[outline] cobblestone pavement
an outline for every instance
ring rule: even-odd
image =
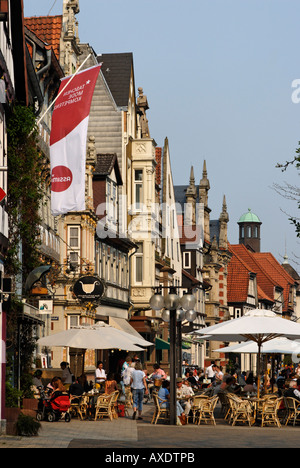
[[[231,426],[216,414],[216,426],[203,424],[199,426],[191,424],[184,426],[171,426],[161,423],[154,425],[150,424],[153,411],[152,403],[144,406],[144,420],[134,420],[130,417],[120,418],[116,420],[81,421],[73,418],[69,424],[63,421],[51,423],[42,421],[42,428],[37,437],[24,437],[0,436],[0,448],[102,448],[102,457],[107,453],[111,453],[112,449],[121,449],[116,453],[125,453],[125,450],[148,448],[173,449],[186,449],[219,448],[299,448],[300,427],[286,426],[279,428],[274,427],[244,426]]]

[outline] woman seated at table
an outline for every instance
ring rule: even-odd
[[[170,398],[169,388],[170,386],[170,381],[166,380],[164,380],[158,392],[158,397],[162,400],[169,400]],[[179,401],[176,401],[176,410],[177,416],[180,420],[182,419],[186,419],[186,414],[185,416],[184,410],[180,404]],[[159,402],[161,408],[168,408],[171,406],[170,405],[169,401],[164,401],[163,403]]]
[[[80,400],[80,398],[84,392],[84,388],[82,386],[79,381],[79,378],[78,378],[70,385],[68,393],[69,393],[70,399],[72,403],[78,403]]]
[[[109,373],[105,382],[105,394],[110,394],[118,390],[117,383],[117,381],[116,381],[113,373]]]

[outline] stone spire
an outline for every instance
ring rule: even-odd
[[[228,246],[227,229],[227,224],[229,221],[229,216],[227,210],[226,198],[224,194],[223,200],[222,211],[219,218],[220,226],[219,243],[219,247],[227,250]]]
[[[190,225],[194,225],[196,222],[196,206],[197,192],[195,184],[194,169],[192,165],[190,175],[189,185],[186,190],[186,215],[185,213],[186,218],[185,220],[186,224]]]
[[[202,178],[199,185],[199,202],[204,204],[204,237],[205,241],[210,242],[210,229],[209,225],[210,219],[210,211],[211,211],[208,206],[208,192],[210,188],[210,184],[207,175],[206,161],[204,159]]]

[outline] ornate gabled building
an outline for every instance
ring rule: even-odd
[[[86,210],[82,212],[73,212],[55,218],[55,240],[59,247],[59,266],[53,274],[53,311],[49,328],[46,333],[55,333],[83,323],[92,324],[95,319],[95,310],[82,308],[74,296],[72,290],[75,279],[84,274],[94,272],[95,264],[95,234],[97,219],[94,211],[92,185],[94,171],[96,163],[96,154],[92,139],[87,143],[86,174]],[[25,23],[31,39],[35,37],[51,46],[55,57],[51,56],[51,63],[59,62],[57,70],[61,69],[61,76],[73,74],[78,67],[80,54],[77,21],[75,16],[79,11],[79,0],[63,0],[63,14],[58,16],[36,17],[26,18]],[[61,348],[55,348],[49,357],[52,367],[59,367],[59,363],[64,360],[70,362],[72,369],[78,353]],[[45,152],[49,151],[48,145],[51,126],[51,111],[41,123],[40,133],[42,138],[45,132],[48,136],[44,140]],[[85,360],[87,367],[94,367],[95,354],[88,352]],[[35,62],[38,69],[43,68],[43,62],[39,65],[38,61],[43,55],[35,56],[36,48],[32,48],[32,53],[35,58]],[[43,212],[43,218],[46,219],[50,216],[48,212]],[[43,92],[47,91],[46,87]]]
[[[188,186],[175,186],[175,194],[176,200],[181,207],[178,213],[180,220],[179,224],[184,227],[181,237],[181,247],[183,263],[183,268],[201,282],[202,288],[202,294],[205,301],[205,307],[201,309],[203,324],[212,325],[228,317],[227,292],[227,269],[231,255],[228,248],[227,233],[227,226],[229,219],[225,197],[223,201],[222,210],[218,220],[210,220],[209,196],[210,184],[207,171],[206,162],[204,160],[202,176],[199,185],[195,187],[194,168],[191,169],[190,182]],[[210,357],[210,349],[214,346],[214,342],[207,342],[204,360]]]

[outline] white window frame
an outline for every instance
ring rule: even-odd
[[[135,170],[134,168],[134,210],[136,211],[140,211],[142,210],[143,200],[143,169],[136,168]],[[137,173],[141,173],[141,179],[137,179]],[[137,198],[139,198],[139,201],[137,201]],[[136,196],[139,194],[139,197]]]
[[[183,253],[183,268],[186,269],[191,269],[191,252],[186,251],[184,252]]]
[[[144,275],[143,274],[143,251],[144,249],[143,242],[137,242],[136,244],[139,246],[141,246],[141,250],[139,252],[139,248],[135,254],[135,263],[134,274],[135,284],[142,284]],[[141,277],[138,277],[138,272],[142,273],[141,274]],[[140,264],[138,268],[138,263]]]
[[[67,245],[68,243],[68,249],[67,253],[69,260],[70,264],[79,266],[80,262],[80,260],[81,254],[80,256],[81,248],[81,229],[80,225],[68,225],[68,240]],[[72,229],[76,229],[77,231],[77,235],[72,235],[71,231]],[[75,245],[73,244],[72,239],[77,239],[77,241]]]

